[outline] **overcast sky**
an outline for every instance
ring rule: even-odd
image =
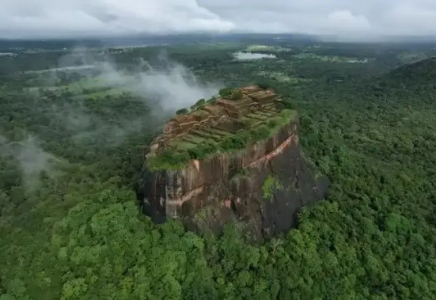
[[[373,37],[387,35],[436,35],[436,0],[196,0],[0,0],[0,38],[15,38],[72,37],[125,35],[145,33],[212,32],[243,32],[332,34],[357,37]]]

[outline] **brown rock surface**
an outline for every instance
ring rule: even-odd
[[[228,153],[218,153],[202,160],[191,160],[181,170],[160,170],[152,172],[145,167],[141,177],[139,195],[142,202],[144,212],[157,222],[163,222],[168,219],[179,219],[191,229],[199,231],[211,230],[215,232],[228,222],[237,222],[256,240],[291,228],[297,224],[298,211],[305,205],[323,198],[329,182],[324,178],[317,179],[314,170],[300,154],[298,117],[283,126],[273,135],[266,139],[250,144],[244,150]],[[164,135],[160,140],[169,140],[168,135],[181,134],[180,127],[182,123],[192,121],[192,116],[179,116],[165,126]],[[216,123],[212,128],[222,127],[226,118],[232,125],[235,119],[226,114],[214,114],[213,111],[223,111],[226,107],[219,104],[204,108]],[[239,89],[246,95],[254,94],[256,98],[267,103],[274,101],[275,95],[271,90],[263,91],[255,85]],[[225,100],[231,105],[233,101]],[[258,118],[269,115],[265,113]]]

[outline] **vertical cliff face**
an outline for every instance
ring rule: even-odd
[[[318,200],[324,196],[328,184],[324,178],[316,178],[315,173],[301,155],[299,143],[299,128],[298,117],[292,117],[267,137],[255,142],[248,143],[246,147],[237,151],[219,152],[202,159],[190,159],[183,167],[172,170],[170,168],[157,170],[150,168],[146,163],[140,182],[140,195],[142,199],[144,212],[157,222],[163,222],[168,219],[180,219],[189,229],[203,231],[209,230],[218,231],[225,223],[234,222],[242,226],[245,231],[250,233],[257,239],[290,229],[296,224],[298,211],[305,205]]]

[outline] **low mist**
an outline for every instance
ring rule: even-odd
[[[115,61],[106,54],[78,49],[60,59],[58,67],[63,68],[80,65],[93,66],[97,77],[81,74],[82,78],[80,82],[86,86],[86,80],[95,81],[95,88],[103,88],[123,91],[132,94],[148,108],[148,112],[143,115],[130,116],[110,122],[90,110],[86,106],[87,97],[73,97],[69,103],[53,103],[51,109],[51,117],[56,119],[64,125],[74,135],[72,141],[79,142],[87,139],[104,138],[103,143],[108,146],[117,145],[121,143],[127,135],[144,130],[150,133],[160,129],[164,122],[173,116],[178,109],[190,107],[200,99],[208,99],[217,94],[222,85],[215,83],[205,83],[198,79],[192,71],[183,65],[170,59],[166,53],[161,53],[150,62],[141,58],[137,59],[136,65],[129,65],[129,69],[120,67]],[[50,80],[54,82],[60,82],[52,78],[60,73],[54,72],[50,75]],[[120,101],[125,101],[124,96],[119,95]],[[107,101],[103,97],[102,101]]]
[[[0,154],[5,158],[14,160],[18,165],[22,174],[22,182],[24,187],[29,190],[35,187],[40,180],[42,173],[51,178],[53,178],[61,173],[55,169],[56,163],[61,161],[53,155],[45,151],[41,148],[40,143],[37,138],[33,136],[29,136],[25,139],[18,142],[11,142],[6,138],[0,135]]]
[[[1,155],[16,162],[21,170],[23,185],[27,189],[31,189],[40,182],[42,176],[52,178],[60,174],[56,169],[56,163],[60,161],[56,156],[43,150],[41,144],[48,145],[55,151],[68,146],[68,150],[55,152],[70,162],[87,157],[82,163],[93,163],[100,153],[108,149],[119,146],[130,138],[139,142],[134,147],[147,147],[147,139],[160,132],[164,122],[171,118],[178,109],[190,107],[200,99],[208,99],[216,95],[223,86],[217,83],[206,83],[195,76],[194,72],[185,66],[170,59],[166,54],[162,53],[151,60],[137,58],[136,65],[132,63],[121,65],[105,54],[94,51],[78,50],[60,59],[57,67],[63,70],[39,74],[51,82],[50,89],[32,94],[34,101],[29,101],[29,105],[35,105],[35,112],[49,120],[46,127],[35,131],[19,142],[12,142],[0,135],[0,145]],[[68,67],[81,65],[92,66],[92,71]],[[58,144],[52,144],[51,134],[58,135]],[[102,96],[88,96],[94,94],[103,93]],[[108,90],[117,92],[104,95]],[[144,143],[140,144],[143,136]]]
[[[166,53],[161,53],[158,57],[157,61],[152,64],[142,59],[139,60],[138,67],[131,72],[118,71],[116,65],[108,61],[104,62],[100,67],[102,67],[102,77],[113,86],[125,85],[125,88],[135,95],[149,99],[160,106],[165,112],[174,112],[179,109],[191,106],[200,99],[208,99],[217,94],[222,85],[215,83],[205,83],[200,81],[191,70],[179,63],[172,61]]]

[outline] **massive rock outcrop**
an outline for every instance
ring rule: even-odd
[[[162,222],[168,219],[179,219],[192,229],[203,231],[208,230],[219,231],[223,224],[234,222],[242,226],[245,231],[257,239],[290,229],[296,224],[298,211],[305,205],[320,199],[324,196],[328,184],[325,178],[317,178],[315,171],[301,155],[299,143],[299,124],[296,112],[285,109],[284,103],[278,99],[272,90],[263,90],[257,86],[249,86],[232,92],[227,98],[214,100],[209,104],[200,102],[199,107],[194,107],[194,112],[181,115],[168,122],[164,129],[164,134],[158,137],[150,147],[140,183],[140,197],[143,202],[143,210],[157,222]],[[208,153],[198,156],[199,149],[206,149]],[[171,160],[175,157],[179,157],[182,162]]]

